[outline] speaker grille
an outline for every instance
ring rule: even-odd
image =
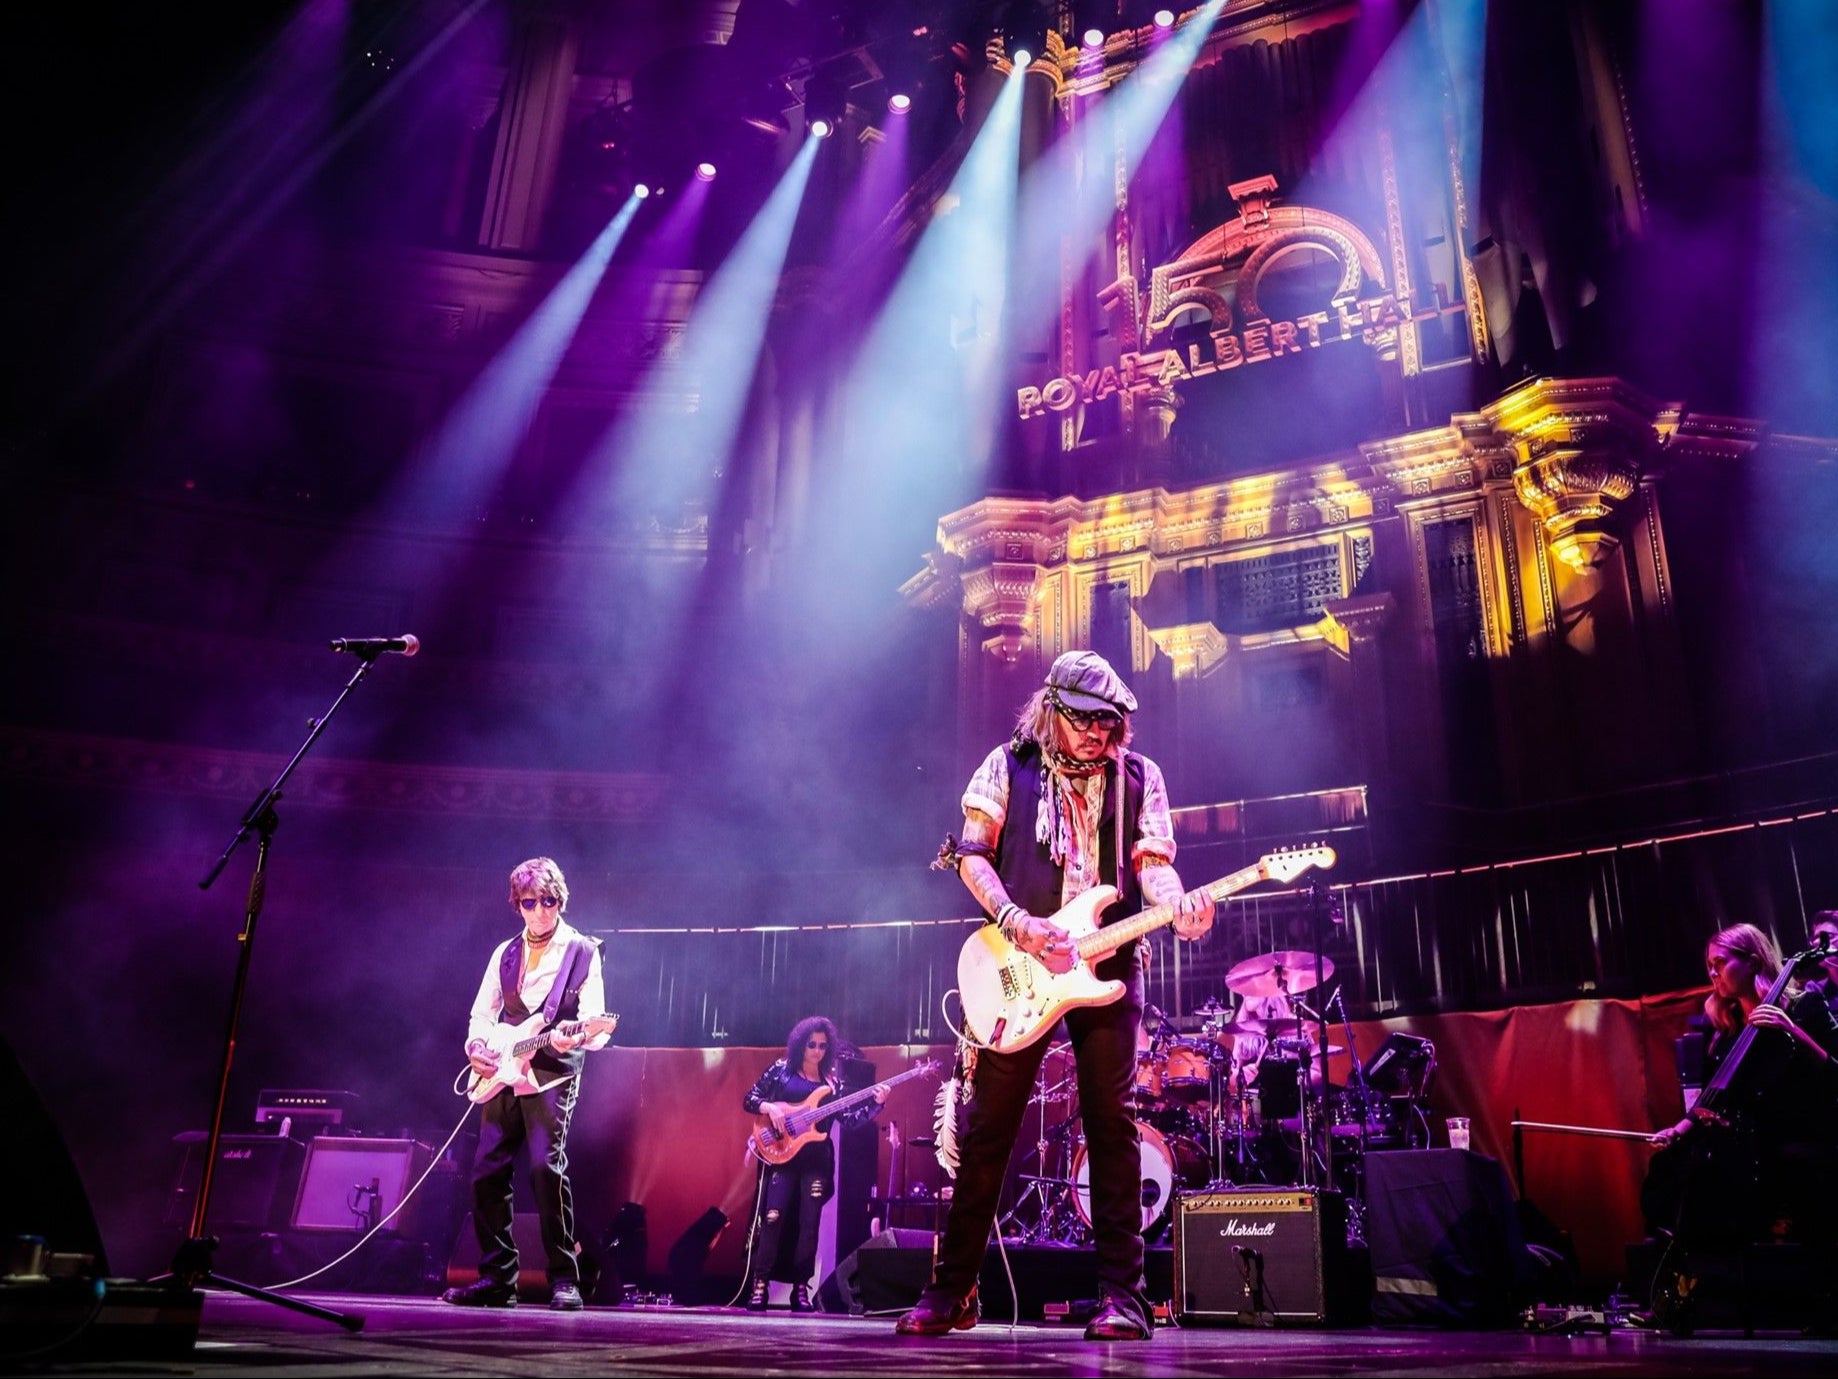
[[[1176,1199],[1173,1222],[1175,1315],[1182,1321],[1233,1325],[1322,1324],[1351,1320],[1357,1312],[1357,1287],[1347,1260],[1345,1202],[1338,1194],[1288,1188],[1180,1194]]]

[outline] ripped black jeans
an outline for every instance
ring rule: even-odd
[[[750,1268],[751,1279],[766,1279],[790,1283],[809,1283],[816,1268],[819,1236],[823,1207],[835,1193],[834,1165],[827,1153],[812,1163],[801,1163],[802,1153],[783,1166],[763,1169],[765,1179],[760,1196]],[[790,1259],[783,1259],[787,1226],[794,1230]]]

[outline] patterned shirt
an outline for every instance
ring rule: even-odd
[[[1107,773],[1099,771],[1083,777],[1061,776],[1049,770],[1043,773],[1044,782],[1063,782],[1065,803],[1072,824],[1070,849],[1063,868],[1061,905],[1100,883],[1098,825],[1102,817]],[[1144,772],[1144,793],[1131,860],[1139,874],[1145,865],[1173,863],[1176,847],[1165,782],[1159,767],[1150,759],[1134,753]],[[1006,746],[997,746],[975,771],[961,801],[965,812],[977,811],[992,819],[999,833],[1008,811],[1010,786]],[[1045,802],[1035,801],[1037,810]]]

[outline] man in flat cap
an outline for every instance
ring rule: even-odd
[[[989,753],[964,792],[964,834],[953,856],[960,877],[1010,942],[1054,972],[1068,972],[1077,959],[1071,935],[1051,918],[1075,897],[1101,884],[1116,886],[1120,897],[1101,916],[1106,926],[1155,905],[1172,906],[1177,935],[1196,940],[1212,925],[1214,902],[1204,890],[1186,896],[1175,869],[1172,821],[1162,772],[1152,760],[1128,750],[1136,698],[1111,666],[1093,651],[1072,651],[1055,659],[1042,686],[1025,702],[1011,741]],[[1129,1106],[1143,1001],[1142,971],[1135,940],[1096,963],[1095,976],[1125,982],[1122,996],[1109,1004],[1069,1008],[1063,1022],[1073,1048],[1090,1171],[1091,1212],[1102,1304],[1084,1334],[1093,1341],[1148,1339],[1152,1310],[1144,1292],[1140,1138]],[[900,1335],[938,1335],[976,1325],[976,1287],[1006,1169],[1049,1036],[1010,1052],[978,1050],[953,1199],[932,1278],[919,1303],[896,1324]]]

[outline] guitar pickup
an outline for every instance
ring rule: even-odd
[[[1000,981],[1003,1001],[1013,1000],[1017,996],[1019,989],[1019,985],[1016,979],[1011,965],[1004,964],[1000,970]]]

